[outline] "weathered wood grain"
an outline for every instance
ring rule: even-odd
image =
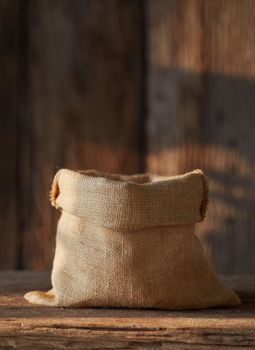
[[[151,0],[148,7],[148,80],[147,165],[149,171],[164,174],[178,174],[197,168],[204,169],[209,178],[211,197],[208,214],[204,223],[197,226],[209,257],[218,272],[228,274],[255,273],[255,264],[254,255],[255,237],[253,233],[255,229],[254,213],[255,197],[255,70],[255,2],[251,0],[181,1]]]
[[[0,268],[14,268],[49,269],[52,263],[57,214],[49,205],[48,193],[54,172],[60,167],[91,168],[113,172],[131,173],[144,170],[144,157],[147,150],[146,162],[148,171],[164,174],[182,173],[193,168],[203,168],[210,179],[211,200],[206,221],[198,228],[208,256],[218,272],[230,274],[255,273],[254,245],[255,165],[255,0],[249,0],[170,0],[145,1],[91,0],[0,0],[0,76],[0,99],[2,119],[0,134],[0,192],[1,225]],[[147,108],[143,100],[147,90]],[[146,55],[147,65],[142,61]]]
[[[28,33],[27,74],[26,125],[22,139],[24,169],[20,168],[22,192],[20,207],[23,208],[21,215],[23,219],[23,247],[22,268],[42,270],[51,268],[54,247],[57,215],[49,204],[48,194],[54,174],[58,168],[84,169],[95,168],[103,171],[131,173],[140,171],[140,132],[141,70],[140,3],[135,1],[97,1],[81,0],[53,1],[37,0],[28,3]]]
[[[50,285],[49,273],[21,272],[1,272],[0,277],[0,349],[34,349],[63,349],[67,348],[78,349],[218,349],[232,349],[255,348],[255,279],[251,277],[230,277],[223,279],[229,286],[233,286],[242,298],[243,304],[239,307],[224,309],[214,309],[199,311],[176,312],[153,310],[105,309],[71,309],[39,307],[28,304],[23,297],[23,293],[32,289],[48,289]]]
[[[0,200],[0,225],[1,229],[0,238],[0,268],[6,268],[13,269],[17,267],[18,253],[17,220],[16,201],[16,192],[17,188],[16,173],[17,129],[17,117],[19,88],[18,84],[19,68],[18,21],[19,23],[19,10],[16,1],[4,0],[0,2],[0,95],[1,117],[0,140],[0,191],[1,195]]]

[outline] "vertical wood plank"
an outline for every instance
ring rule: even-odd
[[[52,1],[38,0],[29,2],[28,71],[26,109],[27,120],[22,139],[24,152],[23,157],[26,161],[22,182],[23,186],[23,217],[25,224],[23,228],[23,268],[42,270],[51,268],[53,256],[57,214],[49,205],[48,194],[53,176],[57,169],[63,167],[77,169],[96,168],[103,171],[132,173],[140,170],[140,153],[139,127],[141,91],[141,70],[140,3],[136,1],[101,0],[97,1],[83,0]]]
[[[0,146],[0,167],[1,171],[0,178],[0,190],[1,194],[0,199],[0,225],[1,229],[0,234],[0,268],[7,269],[12,269],[17,267],[17,258],[18,242],[17,231],[16,208],[16,145],[17,128],[18,88],[18,24],[19,20],[18,1],[2,0],[0,3],[0,62],[0,99],[1,111]]]
[[[147,126],[148,153],[147,162],[148,170],[164,174],[182,173],[194,168],[203,168],[209,177],[211,196],[208,215],[204,223],[200,225],[199,232],[210,260],[218,272],[230,274],[255,273],[254,238],[255,223],[253,217],[255,198],[255,72],[255,2],[251,0],[215,1],[186,0],[180,1],[151,0],[148,5],[148,35],[149,49],[148,66],[149,76],[148,99],[149,113]]]

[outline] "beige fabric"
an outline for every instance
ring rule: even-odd
[[[58,225],[56,241],[56,249],[52,275],[52,290],[47,293],[35,291],[26,294],[25,298],[32,303],[53,306],[116,307],[178,309],[195,309],[211,307],[236,305],[240,303],[238,296],[231,290],[221,285],[208,264],[199,241],[195,234],[195,224],[204,218],[207,200],[207,189],[205,177],[199,169],[181,176],[169,177],[152,176],[148,174],[128,176],[103,174],[95,171],[76,172],[64,169],[58,172],[54,179],[51,194],[51,201],[54,206],[61,208],[62,212]]]

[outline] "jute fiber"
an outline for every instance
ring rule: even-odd
[[[48,292],[34,291],[26,294],[25,298],[32,303],[51,306],[76,307],[113,307],[179,309],[196,309],[220,306],[231,306],[240,304],[238,296],[231,290],[221,284],[207,262],[201,244],[195,234],[195,224],[203,220],[205,215],[208,193],[205,177],[200,169],[180,176],[168,177],[153,176],[148,174],[128,176],[106,174],[95,171],[74,171],[63,169],[55,175],[51,193],[51,203],[62,211],[57,230],[55,255],[52,274],[52,289]]]

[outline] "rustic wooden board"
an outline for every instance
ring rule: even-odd
[[[140,110],[142,49],[140,31],[140,18],[141,14],[139,2],[99,1],[80,0],[54,1],[37,0],[28,2],[28,37],[27,70],[25,116],[22,122],[24,127],[22,136],[23,160],[23,168],[20,167],[22,195],[20,199],[21,216],[24,223],[22,232],[23,244],[22,268],[42,270],[51,268],[54,247],[57,213],[49,206],[48,195],[54,174],[59,168],[84,169],[94,168],[105,171],[114,172],[134,173],[140,171]]]
[[[255,51],[255,2],[251,0],[179,1],[151,0],[148,7],[148,80],[147,165],[149,171],[164,174],[177,174],[201,167],[208,174],[211,197],[207,218],[203,224],[198,226],[199,233],[204,243],[208,256],[218,272],[226,274],[236,274],[255,273],[255,263],[254,254],[255,238],[254,234],[255,226],[254,216],[255,194]]]
[[[17,141],[17,123],[18,103],[19,87],[18,83],[19,69],[19,58],[18,31],[19,14],[17,1],[4,0],[0,2],[0,97],[1,114],[0,143],[0,191],[1,195],[0,200],[0,213],[1,211],[0,222],[1,231],[0,238],[0,267],[12,269],[16,268],[18,259],[19,245],[17,234],[17,229],[18,225],[16,213],[16,198],[17,182],[16,173]]]
[[[47,290],[50,286],[49,273],[25,271],[21,272],[0,272],[0,349],[64,349],[68,348],[77,349],[209,349],[232,349],[255,348],[255,277],[229,277],[224,279],[225,283],[235,288],[244,302],[241,306],[227,309],[213,309],[201,311],[172,312],[168,311],[147,310],[109,309],[75,309],[49,308],[29,305],[22,296],[26,291],[37,289]]]
[[[209,257],[218,272],[230,274],[255,273],[255,261],[253,251],[255,244],[253,211],[255,200],[255,30],[255,0],[181,0],[122,1],[114,0],[32,0],[0,0],[1,92],[0,96],[2,120],[0,134],[0,191],[1,227],[0,268],[14,268],[49,269],[52,263],[57,215],[48,203],[48,193],[54,172],[60,167],[83,168],[95,168],[112,172],[132,173],[144,170],[144,156],[147,150],[147,170],[163,174],[175,174],[202,167],[209,176],[211,197],[207,219],[198,229]],[[146,91],[148,107],[144,102]]]

